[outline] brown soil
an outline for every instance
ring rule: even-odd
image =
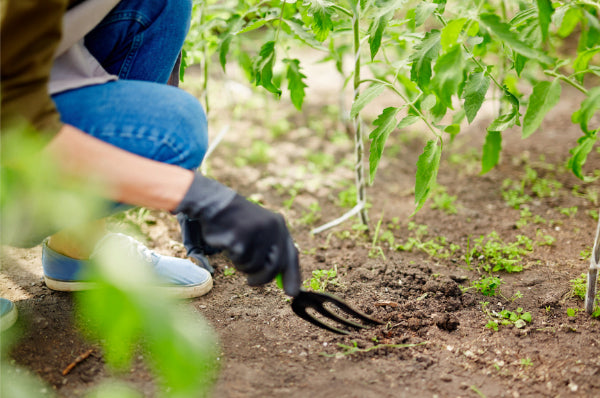
[[[234,114],[231,121],[214,121],[214,132],[230,122],[231,132],[209,161],[209,172],[246,195],[252,195],[270,208],[284,213],[301,250],[301,265],[306,279],[313,270],[337,267],[339,283],[326,289],[386,323],[382,326],[341,337],[316,328],[293,315],[284,295],[272,284],[262,288],[248,288],[242,274],[223,275],[229,262],[219,254],[212,259],[216,267],[215,286],[209,294],[188,303],[211,322],[221,341],[223,368],[214,390],[214,397],[478,397],[600,396],[600,323],[582,312],[574,317],[567,316],[567,308],[582,308],[583,302],[572,295],[570,281],[587,270],[589,260],[579,254],[592,248],[596,222],[588,213],[599,206],[571,192],[576,185],[600,192],[596,183],[584,184],[562,167],[581,132],[569,121],[581,98],[566,89],[561,105],[531,139],[521,140],[518,129],[504,134],[501,165],[482,177],[476,162],[466,155],[459,164],[452,162],[451,154],[470,154],[473,148],[480,152],[487,113],[483,114],[446,147],[437,181],[456,197],[457,215],[431,209],[431,200],[412,219],[415,164],[424,144],[423,135],[407,132],[398,133],[388,145],[374,185],[369,190],[372,232],[380,218],[385,229],[391,224],[396,243],[404,243],[415,233],[407,228],[410,221],[428,226],[427,240],[440,236],[461,247],[446,258],[431,256],[422,251],[395,251],[379,240],[383,255],[371,255],[372,240],[360,236],[351,229],[353,220],[317,236],[310,235],[310,229],[343,213],[337,199],[341,181],[352,181],[350,142],[333,144],[333,133],[341,128],[323,109],[324,104],[337,103],[332,85],[312,82],[305,111],[300,114],[260,95],[242,105],[222,104],[216,98],[212,115]],[[0,278],[1,295],[16,301],[24,334],[10,354],[14,361],[40,376],[60,397],[78,397],[109,376],[97,343],[86,341],[73,326],[72,296],[48,290],[41,280],[40,247],[29,250],[5,249]],[[506,242],[513,242],[519,234],[540,242],[537,230],[556,239],[551,246],[538,246],[520,262],[525,268],[519,273],[494,272],[504,280],[498,296],[486,297],[474,289],[462,290],[481,277],[477,259],[468,268],[464,258],[469,242],[495,231]],[[508,206],[501,196],[503,179],[521,180],[528,165],[542,177],[559,181],[563,186],[550,197],[535,197],[528,205],[532,213],[548,221],[517,228],[520,212]],[[183,255],[175,222],[168,213],[152,212],[156,225],[144,226],[154,248],[161,253]],[[489,319],[482,309],[481,301],[491,313],[522,308],[532,314],[532,321],[521,328],[502,324],[497,332],[485,327]],[[124,379],[148,396],[154,395],[154,382],[140,355]],[[270,142],[270,163],[236,166],[234,158],[247,154],[252,142],[261,139]],[[325,172],[307,160],[308,153],[325,152],[335,157],[335,161]],[[76,357],[93,347],[94,353],[64,377],[60,372]],[[302,221],[313,201],[321,206],[320,219],[309,225]],[[290,131],[275,139],[267,128],[287,119]],[[283,204],[296,181],[304,181],[290,209]],[[589,173],[600,168],[600,156],[595,150],[585,167]],[[561,213],[560,208],[578,207],[574,217]],[[348,353],[340,344],[370,350]],[[513,299],[518,290],[523,297]],[[193,81],[186,87],[193,91]]]

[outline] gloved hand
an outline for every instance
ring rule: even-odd
[[[182,213],[193,219],[199,219],[205,242],[214,247],[224,249],[238,270],[248,274],[248,284],[252,286],[262,285],[274,279],[276,275],[282,274],[284,291],[292,297],[298,294],[301,283],[297,251],[282,216],[274,213],[248,201],[226,186],[196,173],[194,179],[183,199],[174,212]]]
[[[221,252],[221,249],[215,248],[206,243],[202,234],[202,229],[200,220],[195,219],[191,219],[186,215],[182,213],[177,214],[177,219],[181,228],[182,242],[187,251],[187,256],[193,258],[202,267],[209,271],[213,276],[214,272],[214,269],[210,264],[206,256]]]

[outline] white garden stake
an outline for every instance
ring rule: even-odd
[[[592,314],[594,310],[594,302],[596,294],[597,284],[598,271],[600,268],[600,219],[597,227],[595,240],[590,261],[590,266],[588,274],[585,305],[586,312]]]

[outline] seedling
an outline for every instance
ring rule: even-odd
[[[304,282],[305,287],[314,291],[323,292],[325,291],[328,285],[332,285],[336,286],[339,285],[337,278],[337,266],[332,267],[334,268],[328,270],[320,269],[312,271],[312,277]]]
[[[231,267],[225,267],[223,271],[223,275],[227,277],[227,276],[231,276],[235,274],[236,272],[235,268]]]
[[[314,202],[309,205],[308,211],[305,212],[299,220],[302,223],[307,225],[311,225],[318,221],[321,217],[321,208],[318,202]]]
[[[551,246],[555,243],[556,239],[550,235],[546,234],[545,235],[541,229],[537,229],[536,233],[536,237],[537,241],[536,242],[538,246],[545,246],[543,245]]]
[[[520,361],[521,366],[524,368],[526,368],[533,365],[533,360],[532,362],[531,358],[522,358]]]
[[[520,329],[526,326],[526,324],[532,322],[532,317],[530,312],[524,312],[523,308],[519,307],[515,311],[503,310],[498,313],[488,308],[490,302],[481,302],[482,310],[488,319],[488,323],[484,326],[495,331],[499,331],[499,326],[503,325],[505,326],[512,325],[515,327]]]
[[[589,210],[588,209],[587,214],[591,217],[596,221],[598,221],[599,217],[599,211],[597,210]]]
[[[505,283],[500,277],[494,277],[490,276],[490,277],[483,278],[479,280],[471,282],[471,286],[481,293],[486,296],[496,296],[498,293],[499,286]]]
[[[563,208],[559,208],[559,212],[564,215],[571,218],[575,216],[578,210],[578,207],[576,206],[572,206],[574,207]]]
[[[264,141],[257,140],[252,142],[251,147],[240,151],[240,155],[234,159],[234,163],[239,167],[243,167],[247,165],[259,165],[268,164],[271,160],[271,147],[268,143]]]
[[[522,260],[522,256],[529,253],[533,247],[531,239],[522,235],[518,235],[516,242],[506,244],[502,241],[497,233],[494,231],[486,235],[474,240],[474,244],[473,248],[468,250],[467,255],[469,258],[468,265],[474,259],[479,260],[481,268],[487,272],[495,272],[503,270],[509,272],[520,272],[524,268],[518,263]]]
[[[408,226],[408,230],[413,232],[414,237],[409,237],[404,244],[397,244],[395,247],[396,250],[405,251],[411,251],[414,249],[427,253],[429,256],[443,259],[451,257],[460,249],[459,245],[452,243],[448,243],[447,238],[442,236],[440,236],[427,240],[422,239],[428,235],[428,226],[417,224],[413,222],[409,222]]]
[[[457,214],[457,209],[455,203],[457,199],[457,196],[452,196],[447,193],[445,188],[439,185],[432,197],[432,201],[431,208],[435,210],[436,209],[442,210],[447,214]]]

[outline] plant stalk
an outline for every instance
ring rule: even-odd
[[[351,121],[354,130],[355,148],[355,180],[357,191],[357,203],[362,204],[366,203],[366,185],[364,173],[363,157],[364,153],[364,144],[362,134],[362,125],[360,115],[356,115]],[[358,6],[353,15],[353,52],[355,57],[353,86],[354,92],[354,102],[358,97],[360,92],[361,74],[360,76],[361,69],[360,46],[361,48],[359,27],[360,15],[360,10]],[[368,215],[366,207],[363,206],[359,212],[360,220],[362,224],[368,227]]]

